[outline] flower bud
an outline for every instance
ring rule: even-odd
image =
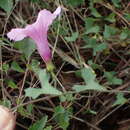
[[[15,122],[15,117],[11,111],[7,108],[1,105],[0,106],[0,130],[14,130]]]

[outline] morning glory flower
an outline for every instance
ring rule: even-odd
[[[39,53],[42,58],[43,59],[45,63],[51,62],[52,56],[51,51],[49,47],[49,44],[47,38],[47,34],[49,27],[52,23],[55,18],[60,15],[61,11],[61,7],[60,6],[52,13],[49,11],[45,9],[40,11],[37,18],[36,22],[32,24],[28,25],[24,28],[16,28],[11,30],[7,35],[10,40],[19,41],[27,37],[28,37],[32,38],[35,42]]]

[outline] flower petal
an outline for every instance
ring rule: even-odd
[[[39,53],[44,61],[46,62],[50,61],[52,57],[50,48],[49,48],[47,36],[48,29],[49,27],[52,23],[55,18],[59,15],[60,15],[61,9],[60,5],[54,12],[55,13],[52,13],[49,11],[45,9],[40,11],[38,15],[38,17],[35,23],[31,24],[32,25],[28,25],[23,29],[19,28],[15,29],[12,29],[7,35],[11,40],[18,41],[24,39],[25,37],[29,37],[33,39],[35,42],[37,46]]]
[[[34,23],[36,27],[37,25],[37,29],[38,27],[41,31],[41,28],[44,32],[48,30],[49,25],[51,25],[53,21],[54,18],[52,17],[54,17],[52,13],[49,11],[45,9],[41,11],[40,11],[38,15],[38,17],[35,23]]]
[[[47,32],[46,28],[41,28],[39,27],[43,25],[37,24],[33,23],[35,24],[29,25],[25,28],[26,35],[32,38],[35,42],[39,53],[42,58],[45,62],[49,61],[52,57],[51,56],[51,51],[49,47],[49,44],[47,38]]]
[[[18,41],[24,39],[26,37],[25,30],[20,28],[15,28],[17,29],[12,29],[7,35],[10,40]]]
[[[55,18],[60,15],[61,11],[61,7],[59,6],[54,12],[53,14],[55,15]]]
[[[37,45],[38,51],[40,55],[45,62],[49,62],[51,60],[52,56],[51,51],[48,44],[49,44],[47,40],[45,40],[45,41],[41,43],[37,43]]]
[[[33,24],[37,24],[35,25],[39,27],[39,29],[43,29],[44,32],[48,30],[48,28],[52,23],[55,18],[59,15],[60,15],[61,11],[61,7],[60,6],[53,12],[55,13],[52,13],[49,11],[45,9],[39,12],[38,17],[35,23]]]

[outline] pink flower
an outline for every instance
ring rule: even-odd
[[[35,42],[37,46],[38,51],[40,55],[42,58],[46,63],[51,61],[52,55],[51,56],[51,51],[48,44],[49,44],[47,38],[47,32],[49,27],[52,23],[55,18],[59,15],[60,15],[61,11],[61,7],[59,7],[54,11],[56,12],[51,13],[51,12],[45,9],[40,11],[38,15],[38,17],[35,23],[34,23],[30,25],[28,25],[24,28],[16,28],[11,30],[7,35],[10,40],[19,41],[25,38],[25,37],[29,37],[33,39]]]

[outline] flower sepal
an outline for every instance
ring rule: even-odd
[[[46,68],[48,72],[52,73],[54,71],[55,67],[53,63],[51,62],[53,61],[50,61],[46,62]]]

